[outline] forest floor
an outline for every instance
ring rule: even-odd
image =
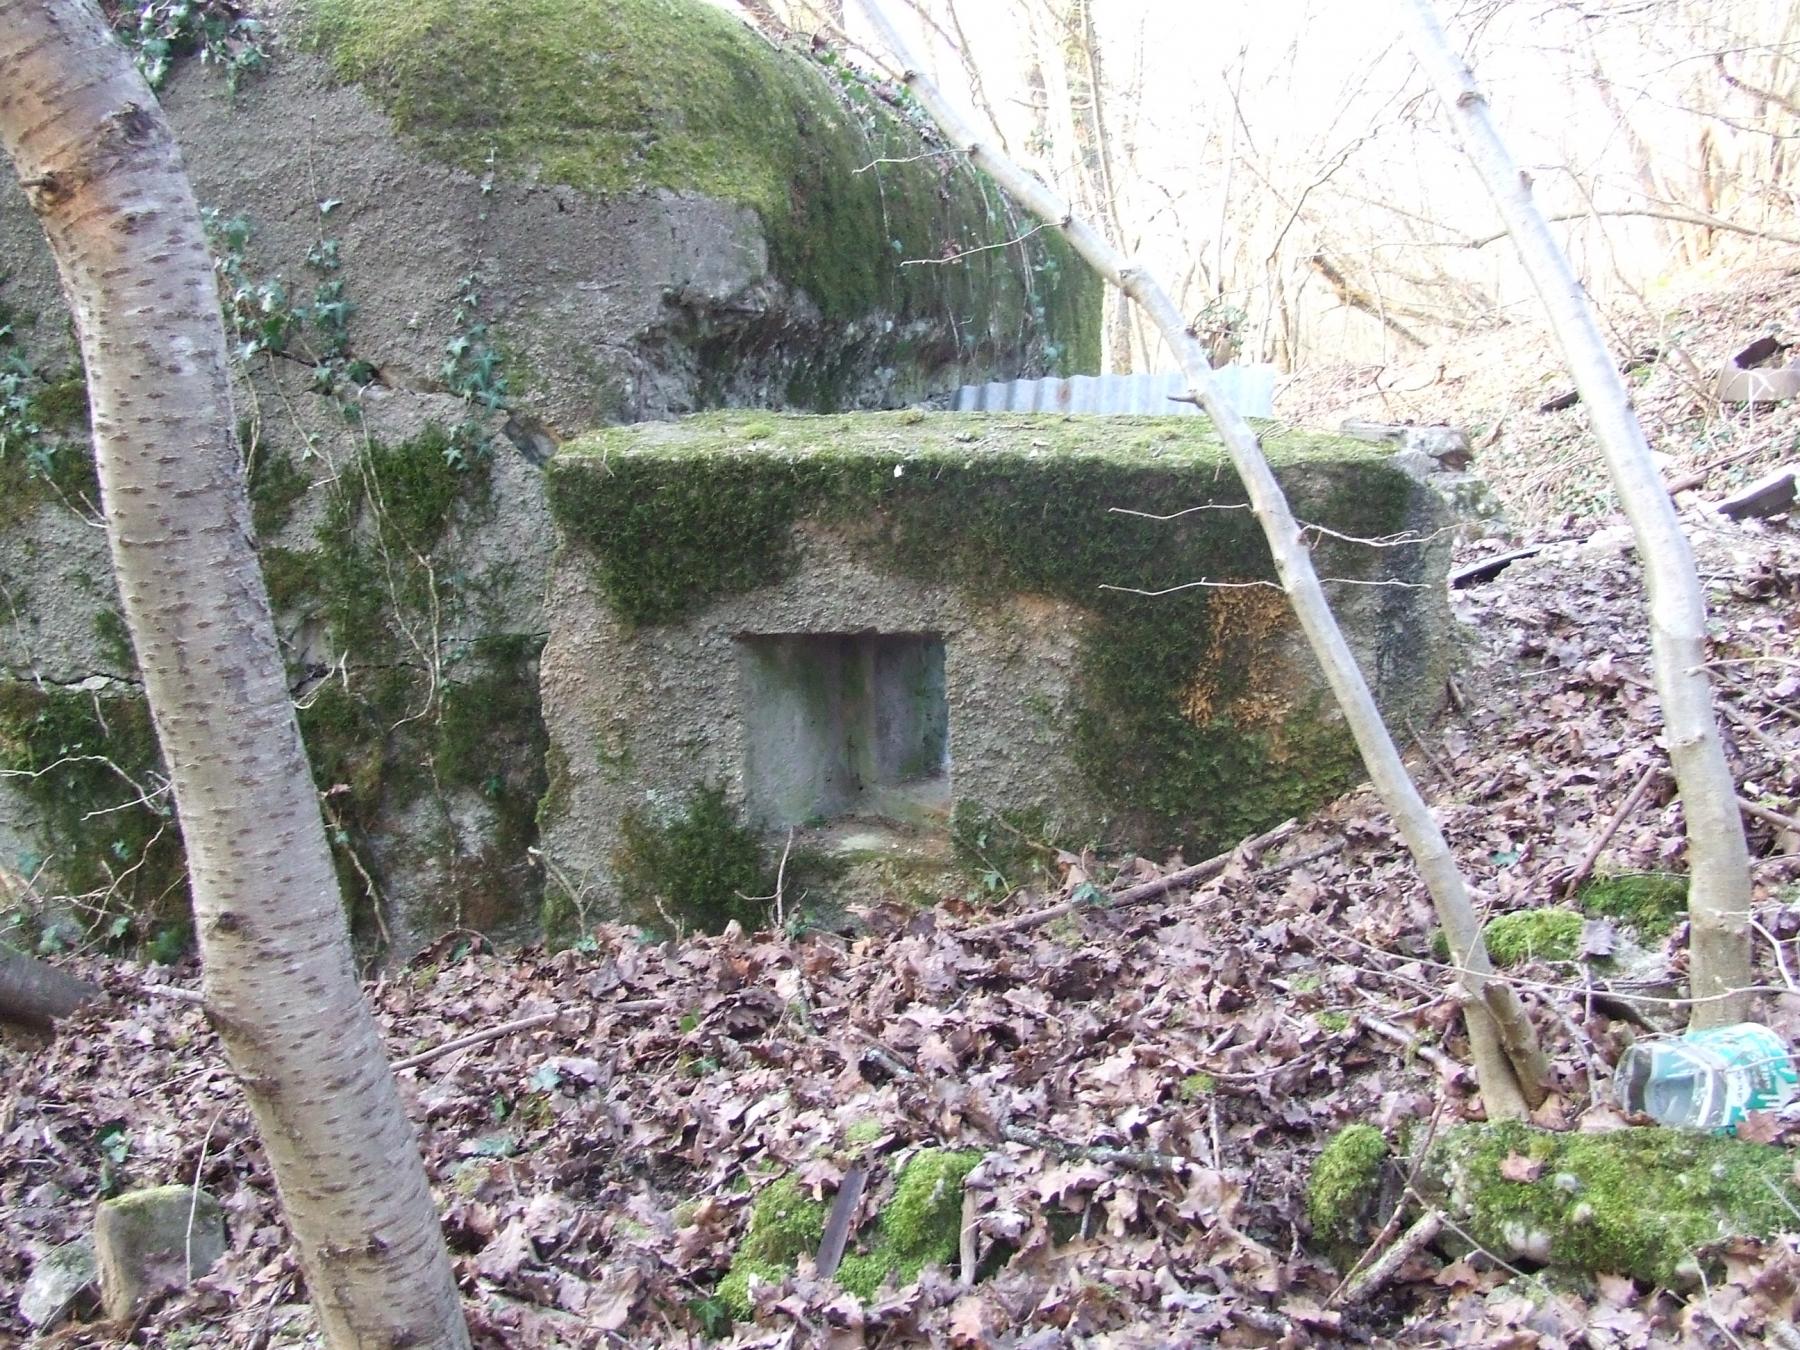
[[[1707,1287],[1675,1293],[1616,1279],[1547,1280],[1475,1254],[1420,1253],[1366,1305],[1343,1298],[1343,1276],[1311,1246],[1304,1188],[1318,1150],[1346,1122],[1433,1130],[1480,1114],[1427,900],[1376,799],[1358,791],[1320,812],[1260,859],[1239,858],[1206,884],[1126,907],[1092,897],[1157,875],[1173,863],[1064,857],[1055,882],[1001,901],[874,909],[861,936],[731,933],[659,947],[610,929],[575,951],[496,956],[451,939],[370,990],[393,1054],[406,1057],[527,1017],[537,1024],[400,1069],[481,1346],[698,1345],[709,1331],[740,1345],[1110,1346],[1371,1344],[1612,1347],[1761,1345],[1796,1311],[1800,1239],[1732,1243]],[[1522,538],[1552,546],[1455,598],[1470,635],[1456,703],[1409,747],[1424,790],[1490,914],[1554,903],[1589,846],[1646,773],[1651,786],[1598,859],[1603,872],[1681,870],[1681,813],[1659,744],[1638,571],[1597,482],[1579,410],[1535,411],[1561,384],[1542,338],[1506,332],[1386,372],[1325,371],[1286,390],[1287,414],[1321,426],[1347,416],[1473,422],[1482,455]],[[198,1179],[226,1208],[231,1247],[215,1271],[129,1328],[70,1324],[45,1344],[257,1347],[305,1342],[311,1323],[262,1152],[200,1009],[157,987],[196,987],[194,969],[75,962],[119,996],[40,1048],[0,1047],[0,1289],[18,1292],[41,1254],[87,1227],[95,1198],[124,1188]],[[1735,524],[1698,505],[1794,453],[1800,413],[1708,408],[1679,359],[1653,364],[1638,387],[1653,440],[1683,470],[1716,465],[1684,503],[1709,593],[1724,723],[1743,797],[1790,818],[1800,802],[1800,542],[1790,518]],[[761,1187],[782,1172],[829,1196],[853,1168],[869,1174],[860,1213],[875,1215],[912,1151],[973,1148],[974,1285],[942,1268],[866,1304],[807,1273],[758,1293],[756,1318],[726,1330],[714,1295]],[[1555,1128],[1621,1129],[1607,1083],[1630,1028],[1594,1006],[1589,963],[1513,968],[1554,1059],[1557,1090],[1536,1119]],[[1800,1039],[1800,952],[1800,833],[1752,817],[1763,1020]],[[1800,332],[1800,273],[1773,267],[1697,299],[1668,327],[1701,373],[1764,331]],[[984,926],[1078,897],[1087,901],[1053,922],[983,933]],[[1650,974],[1680,975],[1685,929],[1652,950]],[[0,1343],[27,1332],[8,1296],[0,1299]],[[1756,1137],[1783,1143],[1800,1125],[1759,1117]],[[1602,921],[1583,933],[1590,956],[1614,940]]]

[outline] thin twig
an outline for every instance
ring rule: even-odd
[[[1184,886],[1192,885],[1222,873],[1231,862],[1240,855],[1253,860],[1263,852],[1283,842],[1298,829],[1298,821],[1291,819],[1262,834],[1242,842],[1232,850],[1209,859],[1096,901],[1068,901],[1040,910],[983,925],[962,934],[964,940],[983,939],[1039,927],[1078,910],[1096,904],[1114,910],[1139,903]]]
[[[413,1055],[394,1061],[392,1066],[396,1071],[420,1066],[462,1049],[492,1041],[513,1033],[547,1025],[555,1021],[560,1014],[555,1012],[536,1014],[504,1023],[465,1035]]]
[[[1359,1015],[1356,1020],[1359,1025],[1378,1037],[1398,1046],[1434,1067],[1444,1078],[1453,1080],[1461,1075],[1463,1069],[1440,1048],[1423,1043],[1419,1038],[1388,1022],[1368,1015]]]
[[[907,259],[899,262],[900,267],[927,265],[946,265],[983,252],[1008,248],[1016,244],[1020,244],[1048,226],[1041,222],[1014,238],[958,251],[936,258]]]
[[[1433,1209],[1428,1211],[1408,1229],[1404,1236],[1395,1244],[1344,1292],[1343,1302],[1353,1305],[1364,1302],[1381,1288],[1417,1253],[1435,1239],[1444,1226],[1444,1220],[1440,1211]]]
[[[1623,824],[1635,809],[1663,766],[1654,763],[1646,768],[1613,815],[1588,847],[1563,892],[1564,901],[1570,900],[1592,872],[1599,858]]]
[[[1786,815],[1740,797],[1737,800],[1740,810],[1745,814],[1793,833],[1800,834],[1800,818]]]
[[[1034,1129],[1010,1124],[1001,1128],[1002,1136],[1010,1141],[1045,1150],[1066,1158],[1078,1158],[1115,1165],[1142,1172],[1176,1176],[1193,1165],[1192,1160],[1181,1156],[1145,1150],[1133,1150],[1107,1146],[1078,1144]]]

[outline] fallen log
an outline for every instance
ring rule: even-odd
[[[39,1032],[49,1031],[54,1023],[101,996],[101,990],[88,982],[17,950],[0,947],[0,1020]]]
[[[1479,583],[1491,580],[1513,563],[1533,557],[1542,551],[1544,545],[1534,545],[1474,561],[1452,571],[1449,577],[1450,589],[1463,589]]]

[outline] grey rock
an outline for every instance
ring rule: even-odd
[[[58,1247],[45,1254],[34,1266],[19,1300],[19,1315],[35,1329],[45,1332],[58,1324],[93,1287],[97,1273],[95,1245],[91,1238],[81,1238]]]
[[[226,1235],[222,1211],[217,1201],[207,1193],[181,1184],[133,1192],[102,1203],[96,1213],[94,1239],[103,1308],[110,1319],[129,1319],[150,1297],[184,1287],[211,1269],[226,1252]]]

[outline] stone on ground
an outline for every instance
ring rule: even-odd
[[[227,1250],[224,1223],[219,1203],[207,1193],[181,1184],[133,1192],[102,1203],[96,1215],[94,1239],[103,1307],[108,1317],[117,1320],[129,1319],[150,1297],[183,1287],[212,1268]]]

